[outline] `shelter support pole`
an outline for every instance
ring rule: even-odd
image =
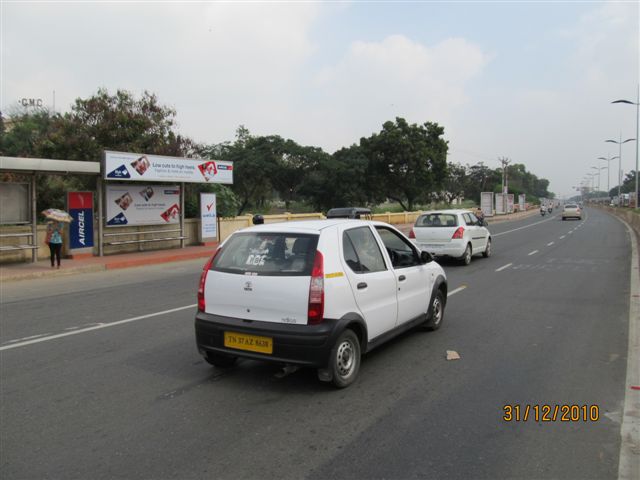
[[[180,237],[182,237],[180,240],[180,248],[185,248],[185,242],[184,238],[185,234],[185,226],[184,222],[185,214],[185,183],[181,183],[180,196]]]
[[[31,177],[31,185],[30,192],[31,196],[32,220],[32,242],[34,246],[38,246],[37,227],[37,216],[36,193],[36,174],[35,171]],[[32,263],[37,262],[38,252],[36,248],[32,248]]]
[[[101,258],[104,254],[103,240],[104,242],[103,233],[103,180],[99,175],[97,178],[97,190],[98,222],[98,239],[99,255]]]

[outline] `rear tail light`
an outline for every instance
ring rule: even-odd
[[[409,233],[409,237],[410,239],[414,239],[416,238],[415,233],[413,228],[412,227]]]
[[[316,251],[311,277],[309,292],[308,315],[308,324],[310,325],[322,323],[324,310],[324,273],[323,256],[320,251]]]
[[[214,254],[205,264],[200,278],[197,296],[198,311],[203,312],[205,311],[206,304],[205,303],[205,285],[208,272],[216,256],[220,252],[220,247],[218,247]]]
[[[458,227],[456,231],[454,233],[452,237],[452,239],[463,239],[464,229],[463,227]]]

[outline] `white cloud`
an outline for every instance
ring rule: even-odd
[[[332,130],[328,136],[333,139],[331,146],[335,148],[357,142],[360,136],[365,136],[380,129],[381,124],[397,115],[419,123],[429,120],[442,122],[449,118],[454,110],[464,105],[467,100],[464,88],[472,78],[480,73],[489,60],[489,56],[478,47],[461,38],[447,39],[431,47],[420,44],[402,35],[391,35],[379,42],[354,41],[344,56],[336,65],[326,68],[319,73],[316,84],[321,93],[324,106],[319,108],[320,116],[324,117]]]

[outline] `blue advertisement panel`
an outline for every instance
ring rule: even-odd
[[[69,209],[69,213],[73,219],[69,227],[69,245],[71,249],[93,247],[94,243],[93,236],[93,192],[68,192],[67,204]]]

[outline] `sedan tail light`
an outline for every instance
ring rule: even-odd
[[[462,226],[457,228],[452,237],[452,239],[461,239],[463,238],[464,230],[464,226],[463,228]]]
[[[320,251],[316,251],[311,276],[309,291],[308,316],[308,325],[318,324],[322,322],[324,313],[324,273],[323,256]]]
[[[197,296],[198,311],[205,312],[205,306],[206,308],[205,299],[205,285],[208,272],[215,258],[220,250],[219,246],[213,255],[205,264],[200,278]]]
[[[416,238],[415,233],[413,228],[412,227],[409,233],[409,239],[414,239]]]

